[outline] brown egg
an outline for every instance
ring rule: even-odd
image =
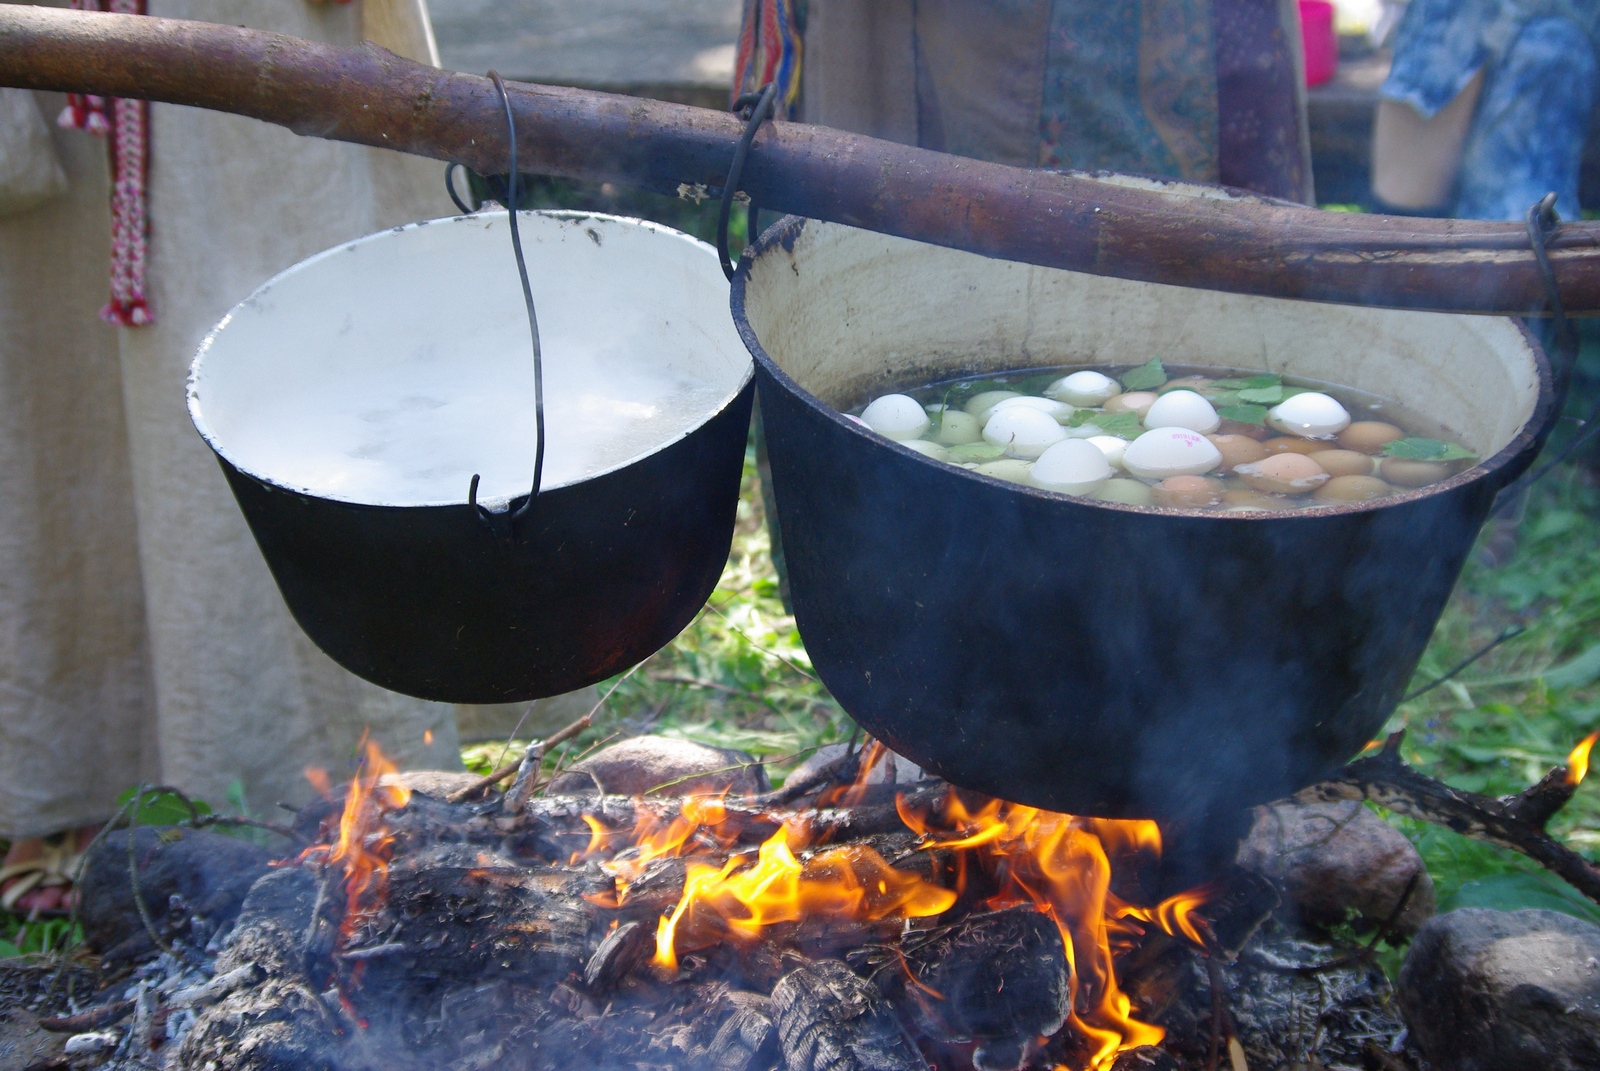
[[[1337,449],[1339,450],[1324,450],[1308,455],[1333,477],[1359,477],[1370,476],[1374,469],[1374,462],[1369,455],[1351,450]]]
[[[1454,473],[1455,466],[1445,462],[1410,460],[1392,457],[1384,457],[1379,464],[1379,475],[1392,484],[1410,488],[1421,487],[1444,480]]]
[[[1307,455],[1328,450],[1331,445],[1328,441],[1321,441],[1292,436],[1282,436],[1265,440],[1263,445],[1269,455],[1287,452]]]
[[[1212,380],[1204,376],[1190,376],[1168,381],[1158,389],[1158,393],[1164,394],[1172,390],[1185,389],[1197,392],[1202,394],[1211,389]]]
[[[1222,455],[1221,469],[1225,472],[1231,471],[1235,465],[1249,463],[1260,460],[1267,456],[1267,452],[1261,443],[1252,438],[1241,435],[1214,435],[1207,436]]]
[[[1237,421],[1222,420],[1216,432],[1220,435],[1239,435],[1259,441],[1264,441],[1273,435],[1272,431],[1262,425],[1251,424]]]
[[[1258,462],[1239,466],[1235,471],[1255,490],[1268,493],[1299,494],[1310,492],[1329,480],[1327,473],[1310,457],[1297,452],[1282,452],[1268,457]]]
[[[1155,505],[1176,508],[1209,508],[1221,504],[1223,488],[1217,481],[1201,476],[1186,475],[1170,477],[1152,487],[1152,497]]]
[[[1135,412],[1142,418],[1157,399],[1157,393],[1144,391],[1135,391],[1117,395],[1111,398],[1104,404],[1103,409],[1109,413],[1126,412]]]
[[[1368,454],[1378,454],[1385,444],[1405,437],[1405,432],[1397,426],[1386,422],[1374,421],[1358,421],[1351,424],[1336,437],[1340,448]]]
[[[1319,503],[1340,503],[1366,501],[1386,496],[1394,490],[1392,486],[1379,478],[1369,475],[1337,475],[1316,490],[1312,497]]]
[[[1281,510],[1289,506],[1282,498],[1265,494],[1247,487],[1234,487],[1224,492],[1222,502],[1224,507],[1231,509]]]

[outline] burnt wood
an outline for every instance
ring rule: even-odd
[[[763,207],[1029,263],[1155,282],[1314,300],[1518,315],[1543,312],[1547,297],[1521,224],[1319,212],[1281,202],[1189,198],[1151,187],[1111,184],[1086,176],[1015,169],[803,124],[776,122],[761,128],[745,164],[743,188]],[[507,154],[503,113],[489,79],[422,66],[370,45],[347,49],[265,32],[187,21],[0,4],[0,85],[140,98],[232,112],[285,126],[304,135],[377,146],[459,163],[488,175],[504,169]],[[551,175],[702,194],[723,183],[742,124],[728,113],[573,89],[513,84],[509,87],[525,169]],[[1568,311],[1600,312],[1600,224],[1562,224],[1549,241],[1554,270]]]
[[[825,960],[805,965],[782,978],[773,989],[772,1000],[786,1067],[791,1071],[922,1071],[925,1065],[877,989],[837,960]]]

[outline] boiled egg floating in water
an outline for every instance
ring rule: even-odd
[[[1118,469],[1122,468],[1123,459],[1129,445],[1128,441],[1119,436],[1100,434],[1096,434],[1084,440],[1100,449],[1111,466]]]
[[[1084,370],[1066,376],[1049,385],[1043,393],[1048,397],[1076,407],[1099,407],[1123,391],[1119,383],[1115,380],[1099,372]]]
[[[1022,407],[1035,409],[1051,417],[1064,426],[1075,412],[1074,406],[1063,402],[1047,398],[1032,396],[1019,396],[1003,400],[990,409],[990,416],[1007,408]]]
[[[963,409],[981,422],[986,422],[999,402],[1023,396],[1019,392],[1010,390],[992,390],[978,393],[968,400]]]
[[[1104,453],[1089,441],[1080,439],[1067,439],[1051,445],[1039,456],[1030,469],[1029,479],[1032,484],[1044,489],[1072,495],[1082,495],[1096,490],[1113,477],[1113,471]]]
[[[1162,480],[1172,476],[1205,474],[1222,462],[1221,452],[1205,435],[1187,428],[1175,427],[1162,427],[1147,431],[1127,447],[1122,459],[1122,466],[1135,476],[1150,480]]]
[[[1337,400],[1326,394],[1314,391],[1297,394],[1287,399],[1269,411],[1267,420],[1270,425],[1281,432],[1307,438],[1324,439],[1336,436],[1351,424],[1350,414]]]
[[[928,408],[934,413],[938,426],[934,437],[937,442],[945,446],[956,446],[982,441],[982,423],[975,417],[964,411],[940,406]]]
[[[996,409],[984,425],[983,437],[990,444],[1001,447],[1012,458],[1034,459],[1038,457],[1050,446],[1067,438],[1066,433],[1057,421],[1045,413],[1030,407],[1015,406]]]
[[[877,398],[862,411],[861,419],[872,430],[888,438],[899,441],[918,440],[931,426],[930,417],[921,404],[909,396],[901,394],[891,394]]]
[[[1153,403],[1142,418],[1146,426],[1152,428],[1180,427],[1204,434],[1215,431],[1220,426],[1220,417],[1209,401],[1193,390],[1179,389],[1160,395]]]

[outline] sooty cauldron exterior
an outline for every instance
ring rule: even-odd
[[[1402,694],[1497,492],[1527,467],[1555,418],[1548,365],[1526,330],[1509,320],[1322,305],[1177,288],[1014,264],[834,225],[788,218],[771,227],[742,261],[732,298],[736,323],[753,357],[797,625],[820,677],[857,721],[895,750],[958,785],[1026,804],[1072,813],[1199,822],[1290,793],[1327,775],[1377,734]],[[1134,365],[1155,356],[1175,365],[1276,371],[1413,400],[1487,459],[1443,483],[1376,502],[1295,512],[1167,510],[1094,502],[1009,483],[929,458],[875,434],[837,412],[886,392],[965,375],[1074,364]]]
[[[725,282],[712,249],[683,234],[642,221],[579,213],[522,213],[519,217],[540,324],[546,380],[575,374],[594,404],[627,405],[601,390],[644,362],[696,386],[678,431],[633,443],[634,456],[580,477],[547,480],[531,510],[511,529],[508,514],[525,503],[532,470],[532,366],[527,320],[502,211],[399,227],[321,253],[267,282],[219,323],[196,357],[190,379],[190,414],[215,454],[292,615],[312,640],[343,667],[385,688],[441,702],[488,703],[530,700],[594,683],[640,661],[668,642],[699,612],[725,566],[732,534],[754,390],[750,362],[727,318]],[[428,423],[455,406],[470,427],[505,415],[494,404],[509,398],[523,435],[511,450],[470,449],[445,461],[437,499],[397,481],[375,500],[339,486],[364,455],[339,453],[321,427],[331,410],[345,423],[401,419],[372,400],[407,375],[399,406],[425,441],[453,449],[463,426]],[[486,524],[466,499],[476,471],[497,514]],[[562,424],[553,413],[546,425],[552,452],[561,444]],[[282,472],[324,472],[322,485],[285,478]]]

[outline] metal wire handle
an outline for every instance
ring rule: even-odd
[[[1549,235],[1554,232],[1560,220],[1554,209],[1557,196],[1553,191],[1528,209],[1525,217],[1533,255],[1545,288],[1555,342],[1553,381],[1556,406],[1564,406],[1578,354],[1579,340],[1576,327],[1567,316],[1546,246]],[[1500,492],[1490,517],[1497,517],[1511,509],[1525,491],[1569,458],[1600,431],[1600,403],[1583,420],[1584,430],[1553,457]]]
[[[508,129],[509,172],[505,185],[511,240],[526,307],[532,344],[535,389],[536,447],[533,478],[528,498],[522,506],[509,516],[510,534],[514,535],[516,523],[531,509],[540,491],[545,453],[545,430],[542,355],[535,307],[518,228],[518,188],[519,184],[515,119],[502,77],[492,69],[487,75],[497,88],[505,111]],[[476,502],[481,474],[474,473],[469,484],[468,502],[480,519],[493,530],[496,515]],[[454,200],[454,187],[448,183],[450,175],[447,168],[447,184]]]
[[[716,245],[722,268],[726,277],[731,281],[736,270],[727,252],[727,235],[732,204],[753,139],[761,124],[773,115],[778,85],[771,81],[759,91],[741,95],[734,103],[733,110],[742,114],[746,108],[750,109],[744,131],[737,145],[723,189],[719,207]],[[749,205],[748,218],[752,225],[757,221],[759,211],[753,201]]]

